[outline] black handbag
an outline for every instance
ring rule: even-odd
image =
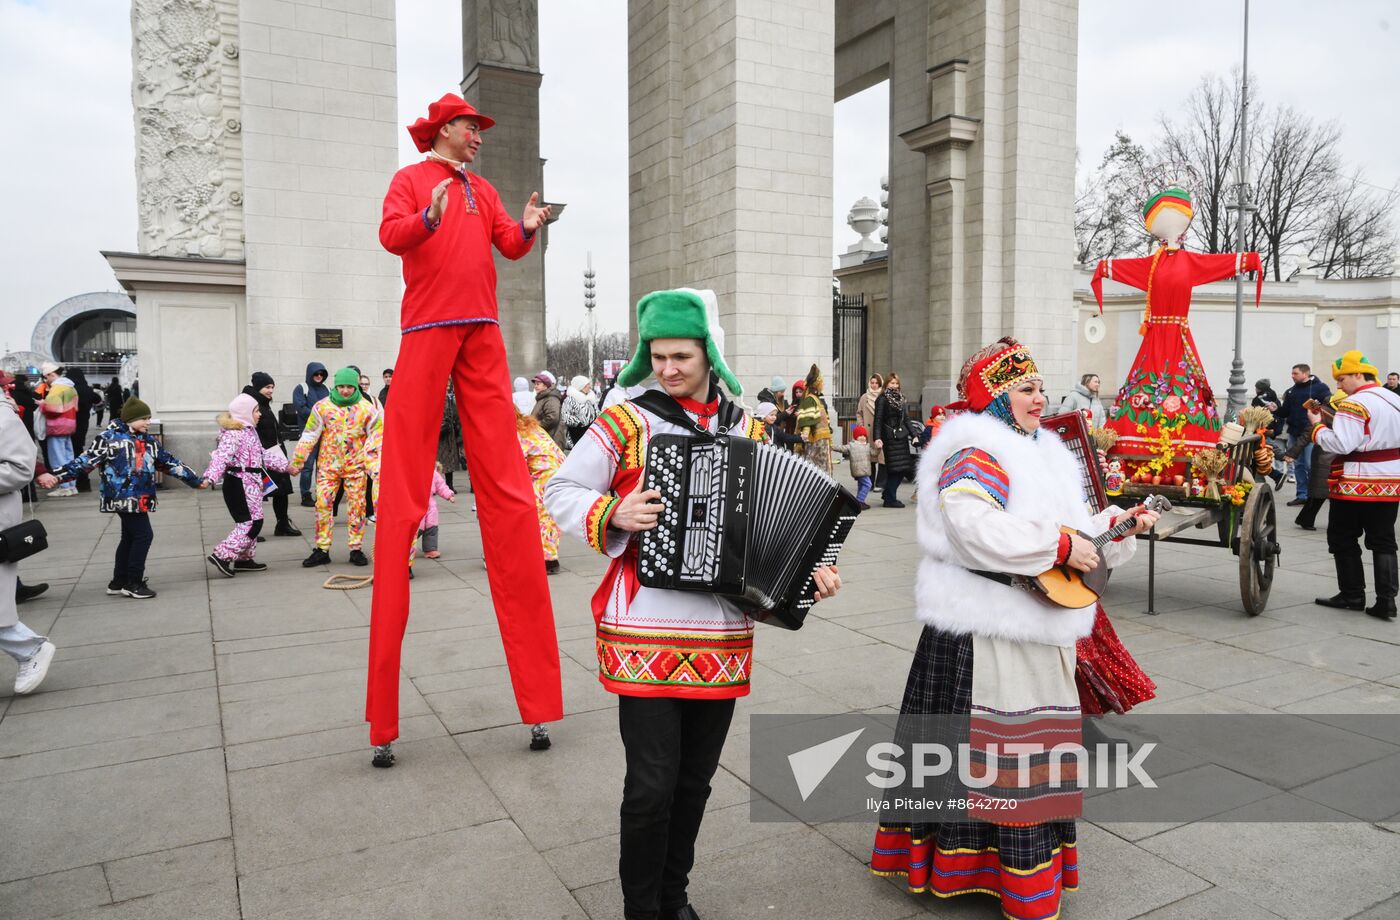
[[[9,564],[16,563],[46,549],[48,545],[46,531],[40,520],[30,519],[0,531],[0,564]]]

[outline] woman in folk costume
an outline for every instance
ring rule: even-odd
[[[262,572],[268,566],[253,560],[264,519],[263,507],[267,470],[286,474],[289,465],[285,454],[278,448],[264,448],[257,427],[262,411],[255,397],[242,392],[217,419],[221,430],[218,442],[202,478],[211,483],[223,479],[222,495],[235,524],[230,533],[206,558],[224,577],[233,577],[239,572]]]
[[[543,429],[535,418],[523,414],[517,410],[517,438],[529,469],[535,495],[546,574],[557,574],[560,570],[558,548],[561,530],[544,506],[544,495],[547,485],[564,461],[564,453],[552,437]]]
[[[805,392],[798,406],[796,425],[806,444],[806,455],[808,460],[828,473],[832,471],[831,445],[832,435],[830,416],[825,401],[823,377],[817,365],[813,364],[807,376]]]
[[[714,292],[683,289],[650,293],[637,304],[638,350],[618,379],[618,387],[634,386],[654,373],[660,386],[604,409],[545,488],[545,506],[563,530],[612,560],[593,600],[600,682],[619,697],[619,724],[627,765],[622,804],[619,872],[626,920],[696,920],[686,892],[698,833],[737,698],[748,694],[753,652],[753,622],[740,608],[716,594],[643,587],[637,577],[638,532],[653,529],[663,508],[658,490],[640,490],[650,438],[659,434],[758,438],[764,427],[722,394],[712,374],[737,396],[743,391],[722,358],[723,338]],[[818,599],[835,593],[841,583],[834,567],[817,570]]]
[[[1110,414],[1107,426],[1120,435],[1111,453],[1144,457],[1152,453],[1150,442],[1160,435],[1162,425],[1185,424],[1173,440],[1185,442],[1178,453],[1190,453],[1217,444],[1222,425],[1188,320],[1193,288],[1251,271],[1257,273],[1256,307],[1262,290],[1262,267],[1257,252],[1212,254],[1193,253],[1180,248],[1194,213],[1189,193],[1173,186],[1151,198],[1142,209],[1147,229],[1161,244],[1149,257],[1100,260],[1090,283],[1102,312],[1102,283],[1105,278],[1146,292],[1143,322],[1139,330],[1143,340]]]
[[[958,381],[961,399],[924,452],[919,473],[918,536],[922,551],[916,600],[917,616],[925,625],[910,672],[901,709],[901,728],[922,714],[944,714],[987,720],[1015,717],[1048,720],[1079,718],[1074,643],[1090,633],[1096,608],[1055,609],[1007,582],[1006,575],[1036,575],[1062,563],[1084,572],[1098,565],[1098,554],[1089,540],[1060,533],[1060,525],[1071,525],[1086,533],[1103,533],[1118,510],[1113,508],[1091,518],[1084,504],[1076,460],[1056,437],[1039,434],[1040,419],[1046,406],[1041,377],[1027,349],[1007,337],[969,358]],[[879,826],[870,868],[876,875],[907,875],[909,890],[945,897],[982,892],[999,897],[1004,915],[1012,919],[1058,917],[1061,891],[1078,886],[1074,803],[1038,823],[1008,823],[1004,811],[983,812],[985,820]],[[1123,540],[1103,547],[1110,565],[1128,559],[1135,541]],[[1157,516],[1143,511],[1132,534],[1150,527]]]

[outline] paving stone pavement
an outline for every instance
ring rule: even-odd
[[[21,567],[25,581],[49,581],[49,593],[20,609],[24,620],[60,647],[45,687],[28,698],[9,697],[9,671],[0,670],[0,794],[6,811],[0,857],[0,918],[143,918],[620,918],[616,828],[623,762],[612,698],[597,685],[588,600],[605,566],[584,547],[565,543],[562,573],[552,579],[567,711],[548,753],[530,753],[514,712],[469,499],[443,508],[441,561],[420,560],[403,662],[401,763],[394,770],[372,770],[362,715],[370,591],[323,591],[327,569],[302,570],[307,539],[269,537],[257,554],[270,571],[223,579],[202,560],[230,526],[219,496],[175,488],[162,494],[148,576],[159,597],[143,602],[103,594],[119,529],[90,496],[41,502],[52,548]],[[996,902],[981,895],[940,902],[866,873],[872,828],[859,824],[753,823],[749,818],[748,714],[889,711],[897,708],[919,628],[911,617],[916,555],[913,506],[863,515],[843,555],[844,590],[795,634],[759,627],[753,695],[741,701],[702,831],[691,895],[704,918],[996,918]],[[1325,540],[1291,527],[1282,507],[1284,560],[1266,615],[1250,619],[1240,611],[1237,560],[1224,549],[1168,545],[1159,549],[1158,616],[1146,616],[1146,552],[1115,574],[1105,601],[1125,642],[1160,685],[1155,712],[1400,713],[1400,626],[1315,607],[1310,600],[1332,584]],[[1081,890],[1065,897],[1063,916],[1075,920],[1400,918],[1400,822],[1385,822],[1080,825]],[[330,571],[352,573],[339,527]],[[1323,788],[1344,809],[1347,789]],[[293,509],[309,536],[310,510]]]

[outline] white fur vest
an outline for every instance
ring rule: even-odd
[[[915,612],[920,621],[947,632],[1069,647],[1091,631],[1096,608],[1064,609],[1047,605],[1027,592],[976,575],[960,564],[947,535],[947,521],[939,502],[939,480],[946,459],[964,448],[977,448],[994,456],[1009,478],[1010,490],[1005,513],[1030,521],[1068,525],[1092,533],[1094,528],[1082,494],[1081,476],[1076,460],[1052,432],[1034,439],[1018,433],[995,418],[970,413],[957,415],[945,422],[922,456],[918,476],[918,537],[924,555],[919,565]]]

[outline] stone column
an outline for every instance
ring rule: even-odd
[[[277,379],[276,402],[288,402],[309,361],[318,360],[331,369],[353,363],[374,380],[397,358],[401,288],[399,260],[383,250],[377,238],[382,201],[398,162],[398,136],[394,0],[322,5],[318,0],[238,0],[242,74],[242,128],[246,226],[248,354],[243,373],[264,369]],[[328,347],[335,337],[318,337],[317,329],[339,330],[341,347]]]
[[[927,107],[920,120],[890,125],[910,152],[923,154],[927,230],[918,254],[905,251],[908,197],[900,194],[892,208],[891,248],[895,261],[891,298],[926,304],[927,336],[897,349],[897,363],[924,369],[924,404],[947,401],[963,359],[979,346],[1013,333],[1032,348],[1052,390],[1067,387],[1072,371],[1072,269],[1077,29],[1077,4],[1071,0],[1046,0],[1034,4],[1008,0],[978,0],[940,6],[926,33],[929,70],[925,88]],[[896,181],[909,178],[900,168],[909,159],[892,151],[892,173]],[[915,15],[914,3],[900,3],[899,15]],[[896,33],[902,37],[916,31],[901,21]],[[908,260],[921,258],[927,267],[911,271]]]
[[[790,380],[805,373],[814,360],[829,374],[831,359],[831,200],[834,6],[832,0],[803,3],[756,0],[629,0],[629,44],[631,293],[633,302],[649,290],[684,285],[714,288],[719,299],[730,364],[751,396],[775,374]]]
[[[461,84],[462,96],[497,122],[487,133],[473,168],[493,184],[508,212],[518,220],[532,192],[539,192],[543,203],[543,166],[539,146],[539,89],[542,79],[539,64],[537,0],[462,0],[464,78]],[[544,289],[544,238],[540,238],[526,257],[513,263],[495,253],[500,322],[512,375],[530,377],[546,367],[546,336]]]

